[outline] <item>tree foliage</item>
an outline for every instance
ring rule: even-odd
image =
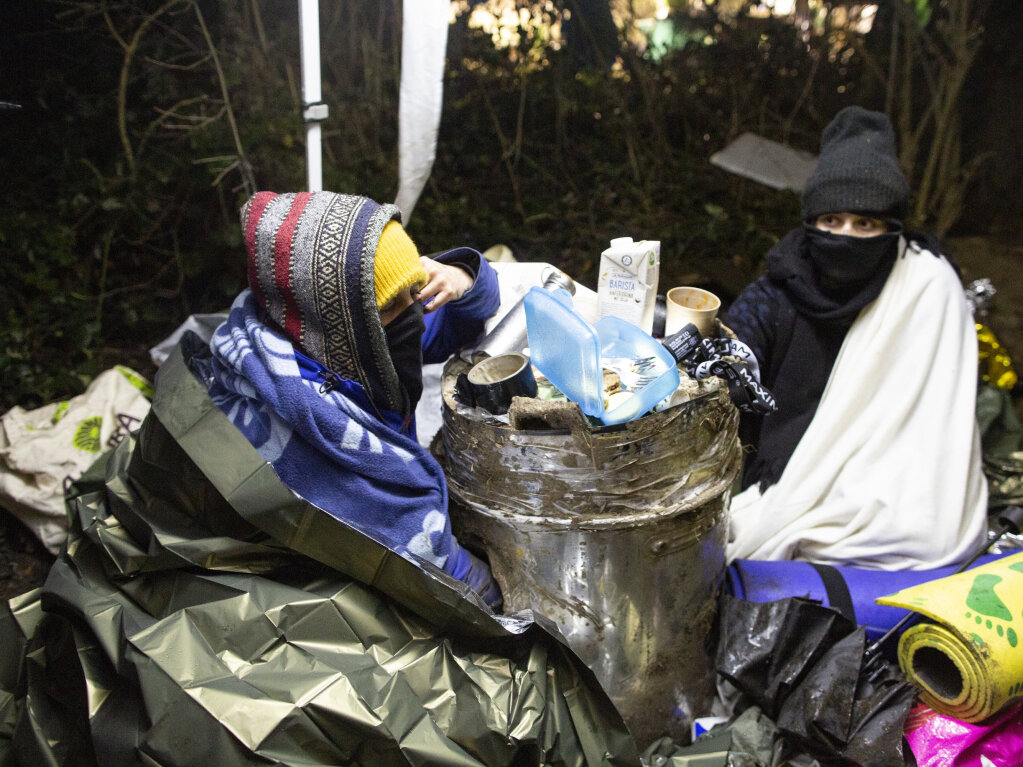
[[[730,176],[707,162],[710,154],[747,129],[813,152],[821,129],[839,107],[852,103],[890,111],[899,128],[904,165],[917,190],[917,223],[948,230],[967,203],[971,179],[985,167],[985,155],[963,139],[960,104],[978,55],[984,59],[984,0],[900,0],[857,32],[867,5],[806,0],[794,19],[762,14],[752,1],[673,3],[673,43],[657,53],[644,45],[634,2],[522,1],[510,47],[497,47],[492,34],[469,23],[471,10],[484,4],[464,0],[449,33],[444,109],[435,170],[407,228],[424,253],[464,244],[482,249],[503,241],[522,259],[549,260],[592,285],[599,252],[619,235],[662,240],[662,283],[715,283],[726,295],[754,275],[764,251],[797,220],[798,198]],[[237,211],[253,190],[298,191],[305,183],[296,3],[292,0],[44,0],[4,5],[5,60],[15,65],[2,98],[22,106],[0,111],[6,137],[7,204],[0,214],[3,406],[32,406],[74,393],[101,370],[118,361],[152,373],[145,352],[191,312],[224,309],[244,283],[244,260]],[[401,0],[343,0],[321,3],[323,94],[331,109],[324,133],[324,187],[392,201],[397,187],[397,118],[401,24]]]

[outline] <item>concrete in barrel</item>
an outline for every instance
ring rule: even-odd
[[[445,397],[443,450],[454,530],[469,546],[484,549],[504,593],[506,613],[531,608],[556,622],[569,644],[603,684],[641,747],[664,734],[685,743],[692,717],[708,712],[714,693],[713,649],[708,645],[716,613],[716,595],[723,577],[728,492],[740,464],[736,411],[718,379],[702,382],[693,400],[617,427],[588,428],[580,415],[575,427],[554,431],[521,430],[459,414],[451,397]]]

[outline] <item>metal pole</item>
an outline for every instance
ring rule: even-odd
[[[322,100],[320,59],[319,6],[318,0],[299,0],[299,13],[303,108],[303,117],[306,127],[307,188],[310,192],[321,191],[323,187],[322,170],[321,121],[327,119],[329,108]]]

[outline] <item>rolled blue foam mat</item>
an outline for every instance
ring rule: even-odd
[[[752,602],[768,602],[794,597],[808,598],[835,609],[857,624],[865,627],[868,643],[877,640],[909,612],[905,609],[875,604],[877,598],[923,583],[952,575],[957,566],[925,570],[883,571],[844,566],[821,565],[797,560],[770,561],[737,559],[728,567],[725,588],[732,596]],[[979,567],[1016,551],[980,557],[972,567]]]

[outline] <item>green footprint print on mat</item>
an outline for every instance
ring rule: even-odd
[[[995,586],[1002,582],[1003,577],[992,574],[978,574],[974,580],[966,600],[966,605],[969,609],[966,614],[966,618],[972,618],[978,626],[984,625],[989,630],[993,629],[1000,638],[1003,634],[1011,647],[1016,647],[1018,642],[1017,632],[1011,627],[1007,628],[1002,624],[1012,622],[1012,613],[995,591]],[[1020,565],[1014,565],[1010,568],[1023,572]]]

